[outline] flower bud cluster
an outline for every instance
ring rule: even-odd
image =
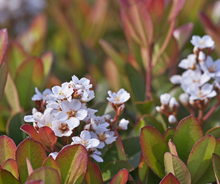
[[[123,89],[122,89],[117,93],[113,93],[109,92],[111,98],[107,98],[116,111],[116,116],[114,120],[112,119],[110,115],[97,116],[94,114],[98,111],[87,107],[87,103],[95,97],[92,89],[92,84],[90,84],[90,80],[83,78],[79,79],[74,75],[71,81],[62,83],[61,86],[55,86],[51,89],[47,89],[41,94],[37,88],[34,89],[36,93],[31,99],[36,102],[37,109],[33,108],[32,115],[28,115],[24,117],[24,121],[33,123],[33,127],[38,131],[39,127],[47,126],[51,128],[57,137],[72,137],[72,144],[82,144],[87,149],[89,156],[94,158],[98,162],[103,162],[103,159],[100,157],[101,153],[98,149],[102,149],[106,145],[113,143],[116,139],[115,133],[112,129],[113,127],[112,123],[123,113],[125,106],[125,102],[130,98],[130,94]],[[83,121],[85,125],[79,136],[74,136],[74,129],[78,127]],[[122,131],[127,129],[128,120],[123,119],[119,122],[119,126]],[[57,153],[50,154],[55,157]]]
[[[170,94],[166,93],[164,95],[163,93],[160,97],[161,106],[157,106],[156,109],[158,112],[163,114],[167,116],[168,117],[168,121],[171,123],[175,123],[177,122],[176,115],[179,105],[179,104],[175,98],[170,96]]]

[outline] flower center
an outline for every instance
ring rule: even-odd
[[[213,67],[208,68],[208,71],[211,73],[215,73],[216,65],[211,66]]]
[[[98,139],[102,142],[105,142],[106,138],[107,140],[105,133],[101,132],[103,133],[101,133],[98,135]]]
[[[59,130],[63,133],[67,131],[69,131],[68,124],[64,123],[61,123],[61,127],[60,125]]]

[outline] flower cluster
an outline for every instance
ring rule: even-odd
[[[181,74],[183,75],[175,75],[170,78],[170,81],[174,84],[180,84],[182,89],[185,93],[181,94],[179,98],[182,103],[186,106],[190,103],[194,107],[200,109],[204,109],[208,103],[209,100],[217,95],[216,90],[220,89],[219,81],[220,83],[220,58],[214,61],[210,55],[213,51],[215,47],[214,42],[210,36],[206,35],[202,37],[198,36],[193,36],[191,42],[194,46],[193,50],[194,54],[190,54],[186,59],[181,60],[178,66],[182,68],[187,70]]]
[[[176,123],[177,121],[176,116],[177,110],[179,106],[179,105],[175,98],[170,96],[170,94],[166,93],[164,95],[163,93],[160,97],[161,106],[157,106],[156,109],[158,112],[163,114],[167,116],[168,117],[168,121],[171,123]]]
[[[113,143],[116,139],[115,133],[113,129],[114,128],[121,130],[126,130],[128,125],[129,121],[124,119],[120,120],[117,127],[115,125],[116,121],[118,121],[119,117],[123,112],[125,107],[125,102],[130,98],[130,94],[125,91],[124,89],[120,89],[117,93],[108,92],[109,96],[111,96],[106,98],[111,104],[115,112],[115,118],[112,120],[110,115],[97,116],[94,114],[98,111],[87,107],[87,103],[95,97],[94,92],[92,89],[92,85],[88,79],[84,78],[79,79],[74,75],[70,82],[65,82],[60,86],[55,86],[51,89],[47,89],[42,93],[35,87],[36,94],[31,99],[36,102],[37,109],[33,108],[32,115],[28,115],[24,117],[24,121],[29,122],[33,122],[33,127],[37,130],[41,127],[46,126],[51,128],[56,136],[61,137],[72,137],[72,144],[82,144],[87,149],[89,156],[94,158],[97,162],[103,162],[102,158],[100,157],[101,153],[98,149],[102,149],[107,144]],[[74,135],[74,129],[78,127],[83,121],[85,125],[79,137]],[[55,157],[58,154],[55,152],[50,154]]]

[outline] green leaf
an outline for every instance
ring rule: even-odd
[[[43,161],[42,167],[50,167],[56,169],[59,174],[59,175],[61,179],[61,172],[60,168],[58,164],[53,158],[54,157],[50,156],[49,157],[48,156],[44,162]]]
[[[88,161],[88,157],[87,152],[84,146],[80,145],[69,145],[71,146],[64,147],[59,153],[56,158],[56,162],[57,162],[61,170],[62,176],[62,183],[82,183],[83,180],[85,176],[87,169]]]
[[[109,180],[115,176],[120,170],[124,168],[128,170],[129,172],[134,170],[134,169],[130,163],[126,161],[122,161],[118,160],[119,161],[113,161],[107,164],[107,166],[103,169],[102,173],[103,181],[105,181]]]
[[[139,101],[135,102],[135,105],[140,113],[142,114],[140,115],[150,114],[152,108],[153,102],[148,100],[143,102],[141,101]]]
[[[139,177],[142,183],[143,183],[146,177],[147,177],[147,172],[148,174],[149,167],[143,155],[141,155],[140,163],[139,164],[138,171]]]
[[[177,152],[179,156],[180,159],[186,163],[186,162],[191,151],[195,143],[203,137],[203,132],[201,126],[197,120],[191,115],[181,120],[176,128],[173,138],[173,141],[176,146]]]
[[[125,184],[127,182],[128,178],[128,174],[129,174],[127,170],[125,169],[123,169],[119,171],[114,177],[111,181],[110,184]]]
[[[17,113],[22,111],[22,108],[21,108],[18,94],[17,89],[15,85],[14,81],[13,81],[11,76],[9,72],[8,75],[5,88],[5,94],[8,102],[12,111],[12,113]]]
[[[43,168],[39,168],[33,171],[28,178],[27,181],[37,180],[41,180],[45,183],[43,184],[52,184],[50,183],[57,184],[61,184],[59,175],[56,169],[48,167],[41,167]]]
[[[175,128],[168,128],[165,132],[163,136],[164,139],[167,144],[171,138],[172,143],[173,141],[173,137],[175,132]]]
[[[135,101],[144,101],[145,99],[145,84],[143,79],[139,72],[130,64],[128,62],[125,67],[125,70],[130,84]]]
[[[210,135],[208,135],[204,137],[195,144],[190,154],[187,162],[187,166],[191,174],[192,182],[192,184],[197,183],[199,179],[203,176],[211,163],[212,154],[214,153],[216,145],[216,141],[214,137]]]
[[[160,183],[161,184],[180,184],[180,183],[176,177],[171,173],[170,173],[166,175]]]
[[[115,142],[116,147],[119,159],[122,160],[127,161],[127,159],[123,144],[119,135],[116,129],[114,129],[115,134],[117,138]]]
[[[162,178],[165,176],[164,167],[164,156],[165,152],[168,152],[168,148],[167,145],[163,139],[162,135],[161,134],[158,130],[153,127],[149,126],[145,126],[147,127],[142,128],[140,136],[140,141],[142,152],[147,162],[150,167],[154,172],[156,174],[161,178]]]
[[[218,184],[220,183],[220,156],[215,154],[213,154],[212,159],[213,166],[216,179],[217,183]]]
[[[10,138],[4,135],[0,136],[0,165],[4,165],[2,164],[8,159],[15,159],[15,156],[16,146],[13,140]]]
[[[16,179],[19,179],[19,175],[17,162],[13,159],[8,159],[8,161],[7,159],[3,165],[2,164],[2,169],[9,171]]]
[[[191,184],[191,176],[189,170],[183,161],[178,157],[168,152],[164,154],[164,160],[165,170],[166,174],[171,173],[176,177],[181,184]]]
[[[35,87],[41,87],[44,77],[43,65],[41,60],[37,58],[29,58],[23,62],[22,63],[18,69],[15,76],[15,84],[17,88],[21,105],[25,109],[27,109],[29,104],[30,104],[31,97],[33,96]]]
[[[219,139],[220,137],[220,127],[213,127],[213,128],[209,130],[204,134],[207,135],[211,135],[215,137],[217,139]]]
[[[18,180],[9,172],[5,170],[0,168],[0,183],[3,184],[20,184]]]
[[[171,140],[169,140],[168,145],[169,149],[171,154],[177,156],[178,158],[178,154],[176,150],[176,146],[174,144]]]
[[[8,64],[7,60],[3,60],[2,63],[0,60],[1,65],[0,63],[0,101],[1,101],[3,96],[6,84],[8,72]]]
[[[21,182],[24,184],[28,177],[28,172],[27,168],[26,159],[27,157],[29,159],[32,166],[34,170],[42,166],[43,162],[46,158],[46,153],[43,147],[40,143],[29,138],[25,140],[18,145],[16,153],[16,159],[18,166],[20,177]]]
[[[133,129],[132,130],[129,135],[132,136],[139,136],[142,128],[148,124],[143,120],[145,119],[140,119],[135,125]]]
[[[164,129],[163,126],[154,116],[150,115],[144,115],[143,117],[144,121],[148,124],[146,125],[149,125],[156,128],[162,135],[164,133]]]
[[[45,78],[47,78],[51,69],[53,61],[53,53],[51,52],[47,52],[41,57],[42,61],[44,70],[44,74]]]
[[[2,64],[4,57],[7,46],[8,40],[8,36],[7,29],[1,29],[0,32],[0,65]]]
[[[9,119],[7,123],[7,132],[10,138],[12,138],[16,144],[17,145],[22,141],[25,139],[25,133],[21,131],[20,132],[20,127],[24,124],[23,120],[24,114],[22,113],[18,113],[16,114]]]
[[[88,169],[86,175],[86,180],[88,184],[101,184],[103,183],[102,174],[99,168],[94,162],[90,161],[88,163]]]

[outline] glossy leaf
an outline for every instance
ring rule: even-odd
[[[60,179],[58,172],[54,168],[46,167],[41,167],[43,168],[39,168],[35,170],[34,171],[28,178],[27,181],[36,180],[41,180],[45,183],[43,184],[49,184],[53,183],[54,184],[61,184]]]
[[[16,179],[19,179],[19,175],[17,162],[13,159],[8,159],[8,161],[7,159],[3,165],[2,164],[2,169],[9,171]]]
[[[171,173],[170,173],[166,175],[160,183],[161,184],[180,184],[180,183],[176,177]]]
[[[118,130],[114,129],[115,134],[117,138],[115,142],[118,155],[119,159],[122,160],[127,161],[127,159],[123,144],[121,140],[120,136],[117,131]]]
[[[34,128],[34,127],[29,124],[25,124],[23,125],[22,125],[20,129],[26,133],[34,140],[41,142],[41,141],[37,132]]]
[[[53,158],[52,156],[48,156],[50,157],[46,157],[48,158],[43,162],[42,167],[50,167],[56,169],[58,172],[61,179],[61,173],[60,168],[58,164]]]
[[[99,168],[94,162],[90,161],[88,163],[88,169],[86,175],[86,180],[88,184],[101,184],[103,183],[102,174]]]
[[[54,147],[57,140],[57,138],[54,133],[53,130],[52,131],[49,127],[45,126],[46,127],[41,127],[39,130],[39,136],[41,140],[41,142],[42,142],[47,146],[53,151],[54,151]]]
[[[156,174],[161,178],[162,178],[165,176],[164,169],[164,161],[163,163],[164,157],[164,153],[169,151],[167,145],[163,139],[162,135],[154,128],[150,126],[145,126],[147,127],[142,128],[140,136],[140,141],[142,152],[147,162],[150,167],[154,172]]]
[[[176,177],[181,184],[191,184],[191,176],[189,170],[183,161],[178,157],[168,152],[164,154],[164,160],[165,170],[166,174],[171,173]]]
[[[217,183],[218,184],[220,183],[220,156],[215,154],[213,154],[212,159],[213,166],[216,179]]]
[[[147,123],[143,120],[145,119],[140,119],[135,125],[129,135],[132,136],[139,136],[142,128],[145,126],[147,126]]]
[[[148,124],[147,125],[154,127],[162,134],[164,133],[164,128],[162,124],[160,123],[162,122],[160,122],[153,116],[149,114],[147,114],[143,116],[144,121]]]
[[[153,103],[152,101],[147,101],[141,102],[137,101],[139,102],[135,102],[135,105],[140,113],[141,113],[141,115],[147,114],[151,114],[150,113]]]
[[[134,170],[134,169],[130,163],[126,161],[121,161],[117,160],[119,161],[115,161],[108,163],[108,164],[102,171],[103,182],[104,181],[106,181],[114,177],[120,170],[124,168],[128,170],[129,172]]]
[[[12,113],[17,113],[22,111],[22,107],[21,109],[19,98],[17,89],[13,80],[10,74],[11,73],[8,73],[5,89],[5,93],[6,97],[11,109],[12,109]]]
[[[15,77],[16,71],[19,67],[22,62],[28,57],[28,55],[24,50],[22,46],[18,42],[14,41],[10,43],[6,52],[5,58],[8,60],[9,66],[9,71],[11,75],[12,79],[16,78]]]
[[[174,144],[171,140],[169,140],[168,145],[171,155],[172,154],[178,157],[178,154],[176,150],[176,146]]]
[[[6,170],[0,168],[0,183],[3,184],[20,184],[20,183],[11,173]]]
[[[164,139],[167,144],[169,141],[169,140],[173,141],[173,137],[175,132],[175,128],[168,128],[165,132],[163,136]]]
[[[26,138],[24,137],[26,137],[24,132],[20,131],[20,128],[24,123],[23,119],[24,115],[23,113],[18,113],[14,115],[8,120],[7,124],[7,128],[6,130],[10,138],[12,138],[16,144],[17,145],[22,141]]]
[[[2,164],[8,159],[15,159],[15,156],[16,146],[13,140],[10,138],[4,135],[0,136],[0,165],[4,165]]]
[[[44,72],[43,65],[41,60],[37,58],[29,58],[23,62],[22,63],[18,69],[15,76],[15,84],[17,88],[21,105],[23,107],[26,109],[28,106],[30,100],[34,93],[34,88],[37,87],[41,87],[44,77]]]
[[[46,158],[46,153],[43,147],[40,143],[29,138],[25,140],[18,145],[16,153],[16,160],[18,164],[18,166],[20,177],[21,182],[23,183],[27,180],[28,176],[28,172],[27,168],[26,159],[27,157],[29,159],[34,170],[42,166],[43,162]]]
[[[7,29],[1,29],[0,32],[0,65],[2,64],[4,57],[7,46],[8,40],[8,36]]]
[[[8,64],[7,60],[3,60],[2,63],[0,60],[1,65],[0,63],[0,101],[1,101],[3,96],[6,83],[8,72]]]
[[[141,155],[141,157],[138,169],[139,179],[140,177],[141,182],[145,182],[144,181],[147,175],[148,169],[149,171],[149,166],[148,166],[146,161],[143,155]]]
[[[71,145],[62,149],[59,153],[56,158],[56,161],[60,167],[62,175],[62,183],[81,183],[86,175],[88,162],[88,157],[87,152],[84,146],[80,145]]]
[[[204,137],[195,144],[190,154],[187,162],[187,166],[191,174],[192,182],[192,184],[195,183],[199,182],[198,181],[204,174],[208,168],[211,162],[212,154],[213,153],[214,153],[216,145],[216,141],[214,137],[210,135],[208,135]]]
[[[176,128],[173,139],[173,142],[176,146],[177,151],[180,159],[186,163],[186,162],[191,151],[195,143],[203,137],[203,132],[201,127],[198,121],[192,116],[189,116],[181,120]]]
[[[126,184],[128,179],[128,174],[129,174],[127,170],[125,169],[123,169],[119,171],[114,177],[111,181],[110,184]]]
[[[217,139],[219,139],[220,137],[220,127],[214,127],[212,128],[205,133],[205,135],[211,135],[215,137]]]

